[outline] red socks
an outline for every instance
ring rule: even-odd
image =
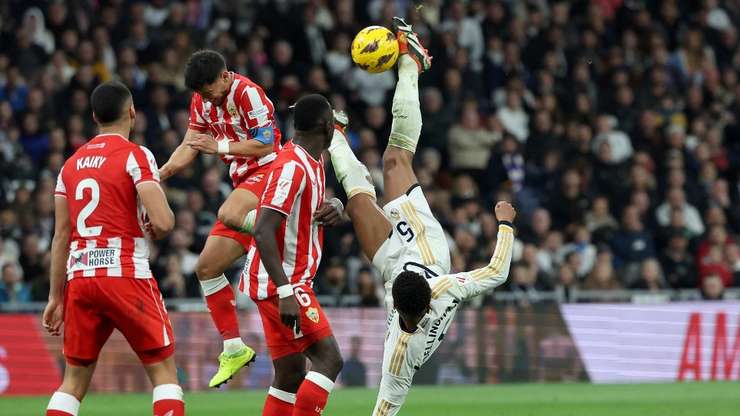
[[[46,416],[77,416],[79,410],[80,404],[79,400],[71,394],[57,391],[52,396],[47,407]]]
[[[296,401],[292,416],[320,416],[322,413],[326,404],[330,393],[334,386],[334,382],[322,374],[310,370],[301,384],[296,395]]]
[[[263,410],[262,416],[290,416],[293,411],[293,407],[296,400],[296,394],[283,391],[270,386]]]
[[[212,279],[200,281],[210,314],[219,332],[224,340],[240,337],[238,320],[236,310],[235,294],[224,274]]]
[[[185,414],[183,396],[183,392],[180,386],[175,384],[164,384],[153,387],[153,416],[184,416]]]

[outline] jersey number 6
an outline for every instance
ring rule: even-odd
[[[299,287],[295,287],[294,290],[294,294],[300,306],[304,307],[308,307],[311,303],[311,299],[309,295],[303,288]]]

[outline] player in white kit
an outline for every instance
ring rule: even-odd
[[[495,212],[500,223],[495,253],[489,266],[474,271],[450,275],[449,247],[442,227],[434,217],[412,169],[412,162],[422,127],[418,90],[418,75],[431,67],[431,58],[407,23],[398,17],[393,19],[401,53],[398,63],[398,81],[392,103],[393,122],[388,144],[383,156],[383,171],[387,203],[382,209],[377,205],[375,191],[367,169],[353,154],[342,131],[336,129],[330,148],[333,168],[348,197],[346,211],[351,218],[362,250],[379,270],[385,282],[386,292],[386,307],[389,313],[380,389],[373,416],[390,416],[398,413],[411,386],[413,375],[438,347],[451,323],[460,302],[502,284],[506,279],[510,265],[515,211],[508,202],[498,202]]]

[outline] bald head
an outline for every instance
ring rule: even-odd
[[[295,130],[310,133],[321,131],[327,123],[333,124],[333,115],[332,108],[329,102],[324,96],[317,94],[312,94],[301,97],[296,103],[294,108]]]

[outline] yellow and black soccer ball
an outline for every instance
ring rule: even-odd
[[[399,56],[399,47],[398,42],[394,34],[387,28],[380,26],[370,26],[361,30],[355,37],[352,43],[351,50],[351,55],[354,62],[362,69],[371,73],[378,73],[386,71],[394,66]]]

